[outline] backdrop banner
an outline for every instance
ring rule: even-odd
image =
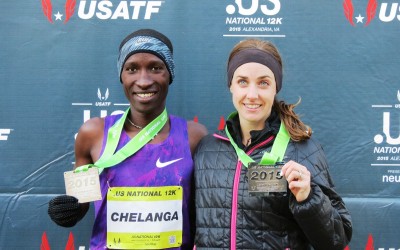
[[[93,207],[84,219],[72,228],[62,228],[53,223],[47,214],[48,201],[53,197],[65,193],[63,173],[72,169],[74,164],[74,140],[79,127],[90,118],[122,112],[128,107],[117,72],[118,45],[126,35],[139,28],[153,28],[166,34],[173,43],[176,68],[176,77],[170,88],[167,103],[168,112],[191,120],[195,119],[204,124],[210,132],[220,129],[227,116],[234,110],[226,83],[226,64],[229,52],[235,43],[246,38],[256,37],[272,41],[280,49],[284,64],[283,87],[278,97],[292,104],[301,99],[301,103],[296,109],[304,121],[312,127],[315,136],[324,146],[337,190],[344,199],[352,215],[354,225],[353,238],[348,249],[400,249],[399,225],[400,219],[400,1],[354,0],[313,2],[305,0],[290,1],[272,0],[205,0],[199,1],[177,0],[20,0],[0,2],[0,82],[0,183],[0,249],[88,249],[93,222]]]

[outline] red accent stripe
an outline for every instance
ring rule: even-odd
[[[374,250],[374,247],[373,238],[372,234],[369,234],[368,237],[367,243],[365,249],[366,250]]]
[[[74,242],[74,237],[72,233],[73,232],[70,232],[67,243],[65,249],[66,250],[73,250],[75,249]]]
[[[43,232],[42,236],[42,240],[40,248],[42,250],[50,250],[50,245],[49,245],[46,232]]]
[[[218,130],[223,130],[225,126],[225,120],[223,116],[221,116],[220,121],[218,126]]]
[[[236,250],[236,236],[237,216],[238,205],[237,201],[238,197],[238,192],[240,180],[240,175],[242,167],[242,164],[239,159],[238,161],[234,178],[233,191],[232,205],[231,224],[231,250]],[[250,155],[254,150],[260,147],[265,145],[271,141],[273,140],[274,136],[270,136],[268,139],[258,144],[249,150],[246,154]],[[222,139],[226,139],[226,138],[218,136],[218,137]],[[218,135],[213,135],[216,136]]]

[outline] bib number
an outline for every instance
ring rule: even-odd
[[[182,229],[183,225],[182,208],[183,190],[181,186],[167,186],[163,187],[116,187],[108,189],[107,200],[107,247],[111,249],[162,249],[178,247],[182,244]]]

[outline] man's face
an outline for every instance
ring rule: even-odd
[[[131,110],[134,112],[139,112],[147,114],[153,114],[158,115],[164,110],[170,81],[170,75],[166,66],[162,60],[153,54],[147,53],[137,53],[130,56],[126,61],[122,69],[121,78],[125,94],[131,105]]]

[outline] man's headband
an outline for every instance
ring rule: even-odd
[[[172,52],[167,45],[160,40],[156,38],[149,36],[135,36],[128,40],[120,49],[119,57],[117,62],[117,66],[120,80],[121,82],[121,75],[123,66],[126,60],[132,55],[136,53],[150,53],[160,58],[165,64],[170,74],[170,83],[172,83],[174,76],[174,64]]]
[[[252,62],[259,63],[264,65],[268,67],[274,74],[275,79],[276,83],[276,90],[278,94],[282,86],[282,68],[278,61],[276,60],[274,56],[267,52],[254,48],[250,48],[246,49],[240,51],[232,57],[228,64],[227,72],[228,78],[228,86],[230,86],[234,73],[238,67],[244,64]]]

